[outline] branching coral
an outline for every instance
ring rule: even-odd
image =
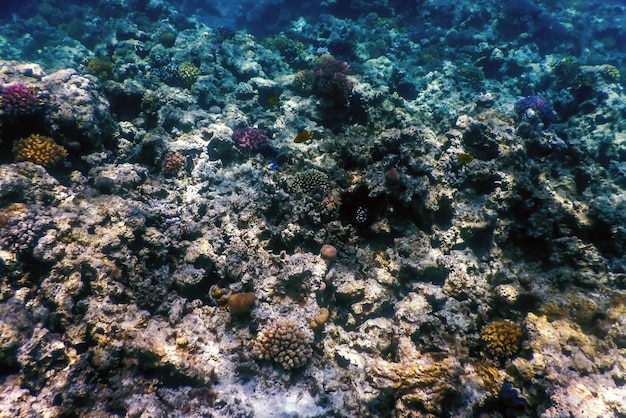
[[[33,134],[14,143],[13,151],[16,155],[15,162],[28,161],[46,167],[51,167],[59,163],[67,156],[67,152],[64,147],[58,144],[51,138],[37,134]]]
[[[510,358],[516,355],[519,349],[522,336],[522,331],[519,325],[509,320],[499,320],[490,323],[484,326],[481,331],[481,338],[485,346],[486,352],[490,355],[498,359],[503,360]]]
[[[188,86],[190,86],[195,83],[195,82],[201,74],[200,69],[190,62],[184,62],[179,65],[178,69],[178,73],[182,81]]]
[[[350,66],[345,62],[340,61],[327,54],[320,57],[313,72],[313,92],[318,96],[325,99],[336,101],[345,101],[352,93],[353,83],[346,76]]]
[[[292,184],[294,188],[306,194],[313,195],[319,192],[324,194],[328,192],[330,188],[328,175],[317,169],[309,169],[298,173],[294,176]]]
[[[544,124],[548,125],[558,119],[549,101],[543,97],[535,96],[529,96],[517,101],[514,107],[519,117],[533,118],[536,117],[540,119]]]
[[[165,153],[161,162],[161,170],[164,174],[168,175],[172,175],[177,174],[184,165],[186,160],[185,156],[178,152],[173,151],[169,151]]]
[[[265,360],[271,360],[280,364],[283,368],[288,369],[298,368],[304,366],[309,360],[312,354],[311,344],[313,339],[310,331],[290,320],[281,318],[270,324],[259,332],[253,346],[253,353],[258,359]]]
[[[268,137],[266,131],[262,129],[250,127],[235,129],[231,137],[239,148],[254,151],[258,151],[267,146]]]
[[[34,89],[29,88],[23,84],[19,83],[2,87],[0,98],[0,112],[3,116],[8,118],[29,116],[38,112],[41,107],[40,101],[36,94]]]

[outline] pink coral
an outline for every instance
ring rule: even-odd
[[[266,130],[250,127],[245,128],[237,129],[233,132],[232,137],[238,147],[243,149],[247,149],[253,151],[260,151],[262,148],[267,146],[268,136]]]
[[[313,90],[316,95],[322,98],[336,100],[345,100],[352,94],[353,82],[346,77],[350,66],[345,62],[339,61],[328,55],[323,55],[318,61],[313,73]]]
[[[20,117],[33,115],[39,111],[41,107],[39,99],[34,93],[33,90],[20,83],[3,86],[1,93],[0,108],[4,117]]]

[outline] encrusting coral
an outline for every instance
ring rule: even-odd
[[[13,203],[6,208],[0,211],[0,229],[8,225],[9,220],[28,210],[28,206],[22,203]]]

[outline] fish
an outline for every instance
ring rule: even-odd
[[[280,103],[280,98],[277,96],[271,96],[266,100],[268,104],[272,105],[276,105]]]
[[[277,170],[279,167],[279,166],[278,162],[274,159],[269,159],[268,157],[268,161],[265,165],[265,168],[268,170],[273,171]]]
[[[470,154],[466,153],[462,153],[457,156],[458,163],[459,162],[463,164],[467,164],[474,160],[476,158]]]
[[[312,139],[314,135],[314,131],[301,131],[294,137],[293,142],[296,143],[303,143],[308,141]]]

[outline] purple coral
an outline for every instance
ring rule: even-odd
[[[37,113],[40,109],[41,105],[39,100],[32,90],[23,84],[19,83],[2,87],[0,102],[0,110],[5,117],[20,117],[29,116]]]
[[[353,82],[347,78],[347,73],[349,69],[349,65],[345,62],[340,61],[328,56],[324,59],[321,59],[317,64],[313,72],[313,90],[315,94],[322,98],[336,100],[345,100],[352,94]]]
[[[261,151],[264,147],[268,146],[268,139],[267,132],[262,129],[250,127],[235,129],[231,137],[239,148],[254,151]]]
[[[514,108],[519,117],[525,117],[529,119],[538,118],[545,124],[547,125],[556,120],[556,115],[549,101],[543,97],[535,96],[529,96],[517,101]]]

